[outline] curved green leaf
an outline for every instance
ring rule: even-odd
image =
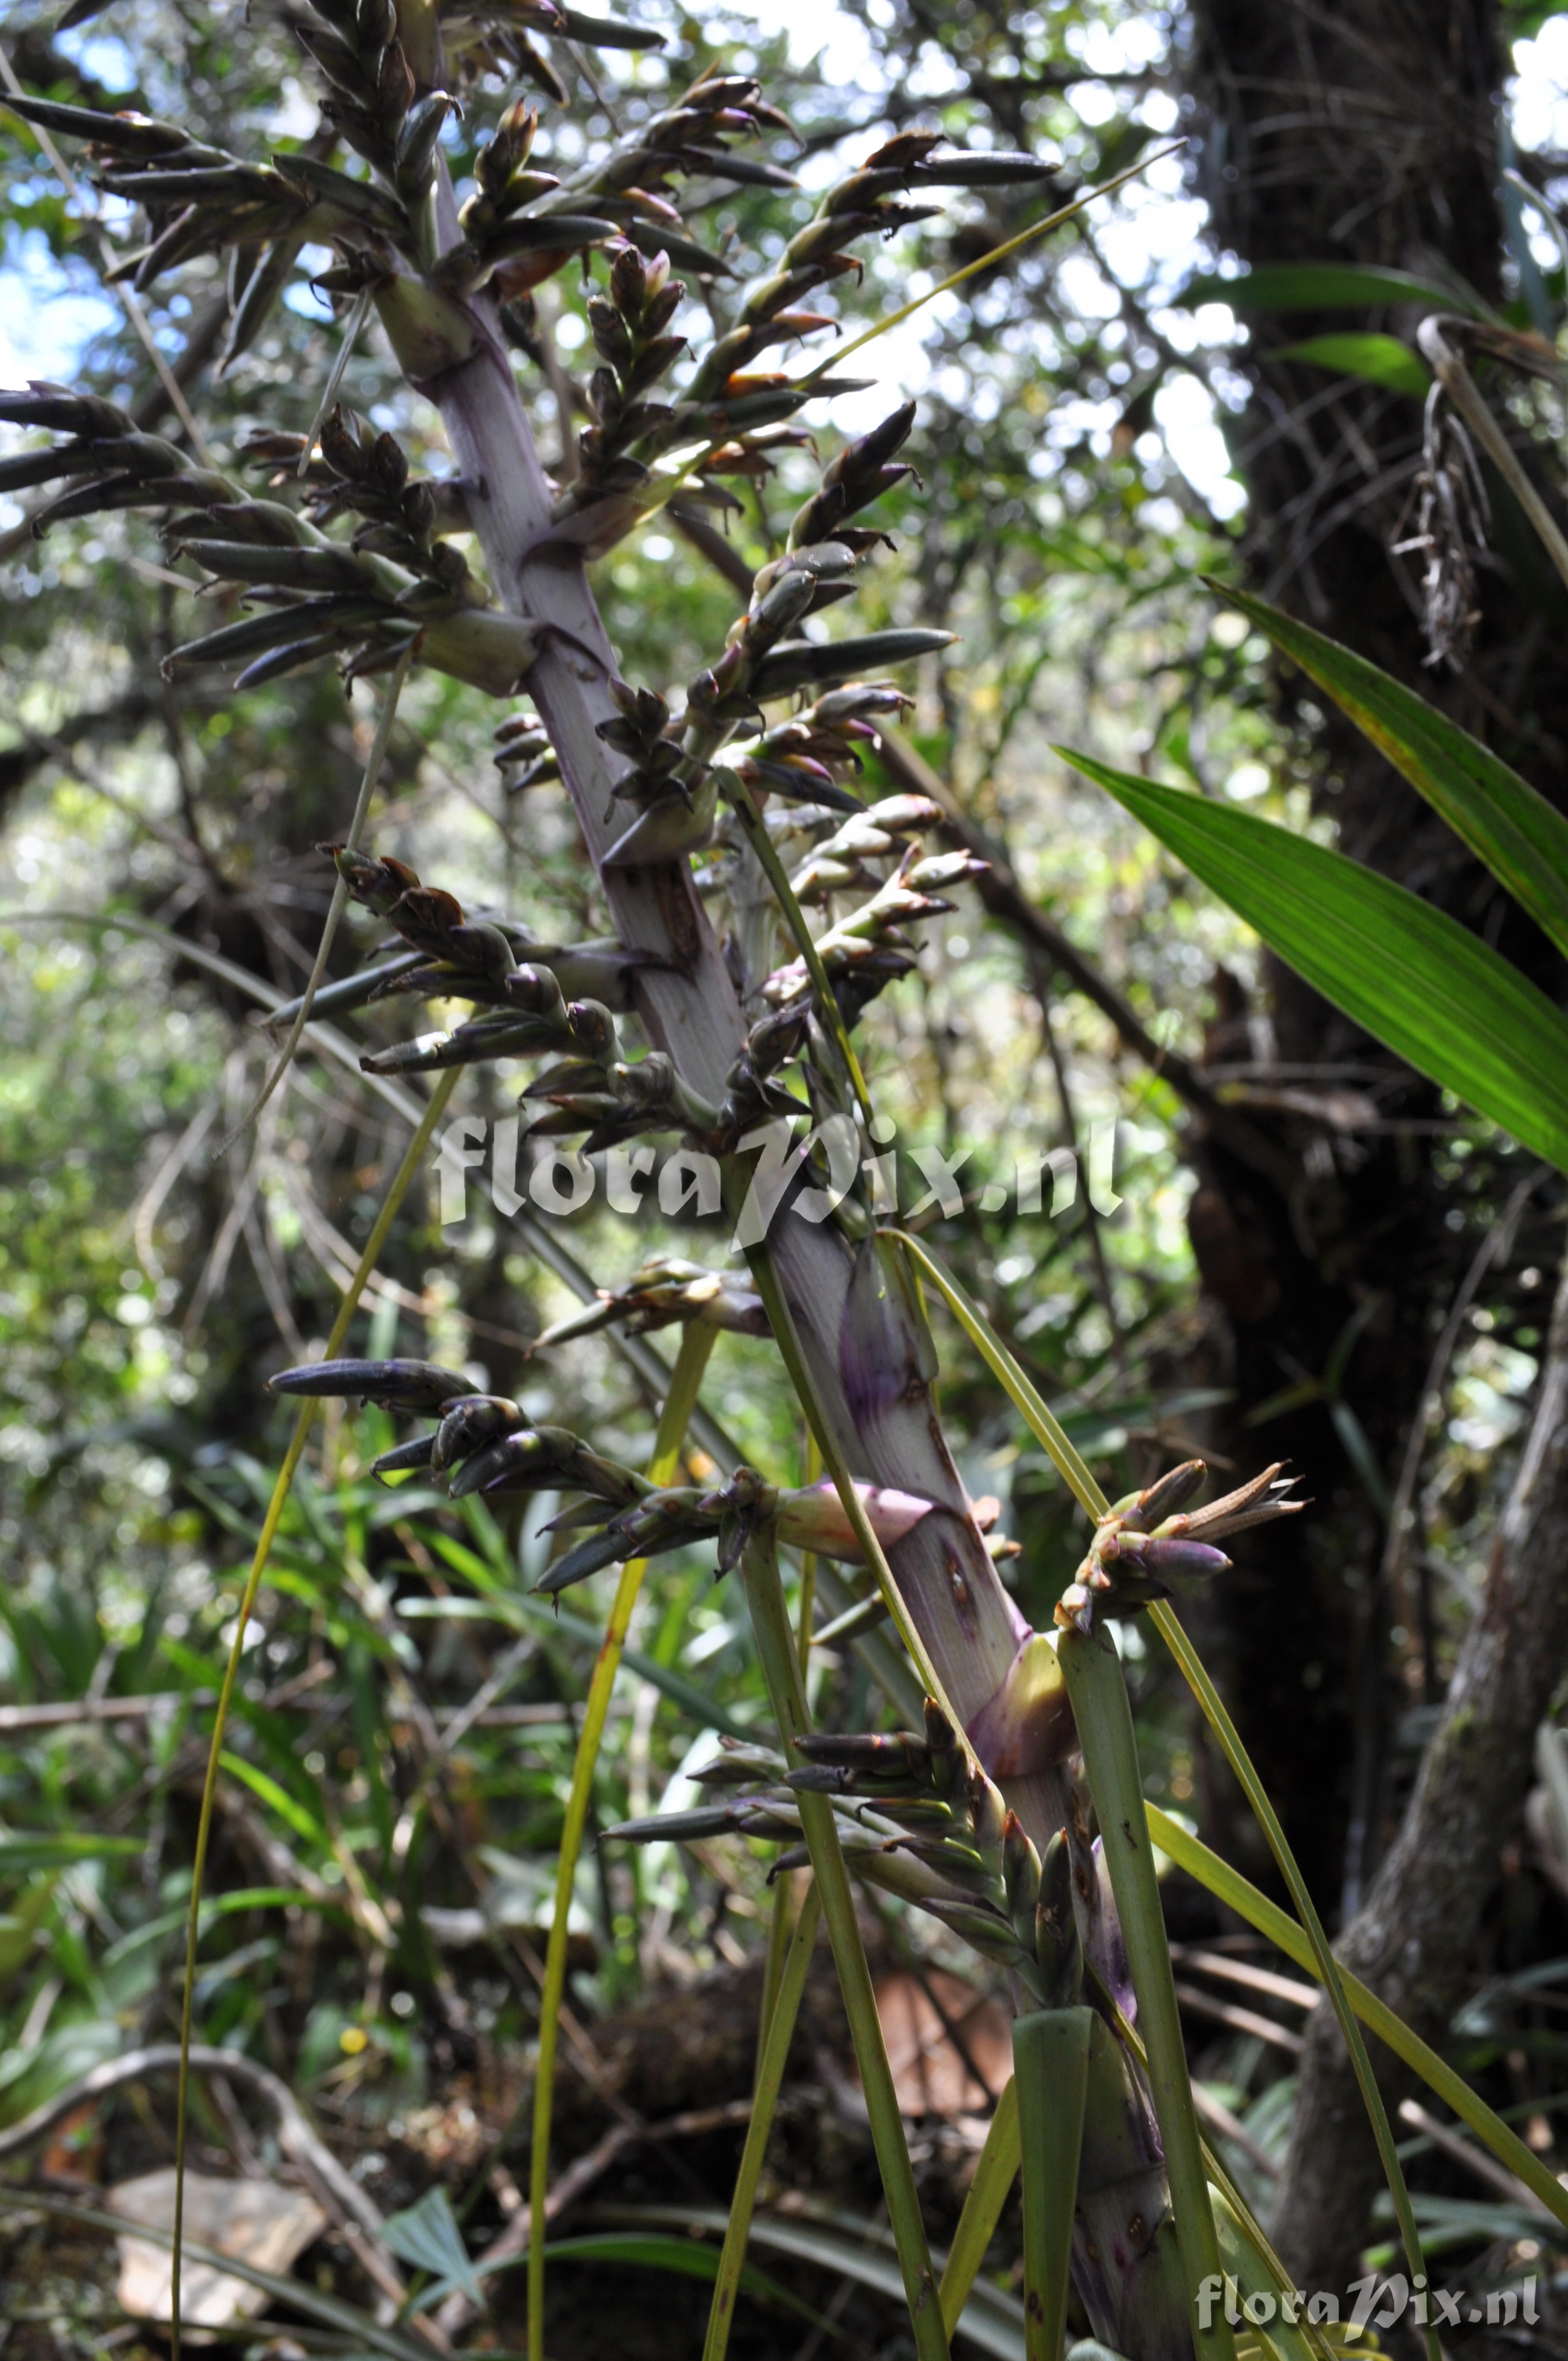
[[[956,2332],[965,2305],[982,2264],[1021,2163],[1021,2135],[1016,2083],[1011,2076],[1001,2094],[966,2197],[939,2286],[943,2320],[950,2341]]]
[[[396,2257],[430,2276],[434,2284],[424,2290],[418,2306],[423,2310],[455,2288],[478,2303],[483,2294],[445,2187],[437,2182],[412,2205],[386,2218],[381,2227],[381,2240]]]
[[[1102,785],[1324,996],[1414,1066],[1560,1169],[1568,1170],[1568,1019],[1512,966],[1454,920],[1369,869],[1247,812],[1124,773],[1059,747],[1064,759]]]
[[[898,2304],[905,2300],[902,2275],[886,2226],[847,2223],[846,2226],[864,2230],[866,2242],[821,2226],[814,2219],[754,2217],[749,2242],[752,2247],[850,2279]],[[998,2361],[1025,2361],[1024,2305],[1017,2298],[981,2277],[974,2282],[955,2334]],[[703,2234],[723,2235],[728,2217],[721,2209],[641,2203],[613,2208],[616,2221],[667,2227],[692,2240]]]
[[[258,1800],[269,1807],[297,1837],[305,1841],[326,1848],[329,1840],[323,1828],[275,1778],[244,1758],[226,1750],[220,1754],[221,1766],[252,1791]]]
[[[600,2232],[551,2242],[545,2250],[548,2260],[566,2260],[640,2266],[713,2281],[720,2266],[718,2251],[694,2237],[647,2232]],[[740,2272],[741,2290],[755,2298],[786,2310],[835,2335],[839,2334],[829,2322],[772,2275],[746,2264]]]
[[[1235,278],[1203,272],[1190,280],[1175,301],[1185,308],[1220,301],[1238,311],[1323,310],[1419,302],[1483,319],[1490,315],[1476,298],[1397,269],[1325,262],[1261,266]]]
[[[1430,803],[1564,953],[1568,955],[1568,820],[1516,771],[1425,700],[1368,661],[1266,602],[1207,578],[1211,588],[1249,620],[1315,682]]]
[[[1270,359],[1305,361],[1423,400],[1432,381],[1429,368],[1410,347],[1397,337],[1375,332],[1349,332],[1310,338],[1271,353]]]
[[[0,1834],[0,1879],[7,1880],[42,1870],[62,1868],[102,1858],[130,1858],[146,1850],[142,1840],[133,1837],[106,1836],[82,1829],[42,1832],[8,1831]]]
[[[1349,1970],[1341,1968],[1343,1982],[1356,2017],[1409,2067],[1559,2222],[1568,2225],[1568,2194],[1544,2164],[1463,2078]],[[1151,1839],[1174,1862],[1320,1982],[1323,1974],[1304,1928],[1177,1821],[1151,1803],[1145,1806]]]

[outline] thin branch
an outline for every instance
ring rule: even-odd
[[[257,1120],[288,1070],[306,1026],[349,894],[342,873],[335,877],[332,900],[302,999],[277,1062],[250,1109],[217,1150],[221,1154]],[[383,763],[393,721],[411,659],[411,647],[404,647],[391,671],[344,848],[349,855],[357,851],[372,795]]]
[[[204,470],[214,471],[214,462],[180,383],[159,346],[147,314],[132,289],[120,280],[111,280],[115,296],[148,356],[169,403],[175,411]],[[48,131],[30,126],[32,135],[72,201],[83,206],[85,219],[93,231],[106,275],[113,272],[120,259],[96,213],[86,207],[82,189]],[[27,95],[5,51],[0,48],[0,79],[15,99]]]
[[[1296,1167],[1287,1153],[1225,1104],[1185,1056],[1157,1042],[1118,989],[1047,915],[1028,900],[1013,870],[1006,847],[963,809],[941,776],[915,747],[891,730],[883,730],[880,752],[883,765],[903,788],[929,797],[942,808],[941,832],[950,842],[991,864],[973,883],[983,906],[1061,971],[1114,1025],[1124,1042],[1160,1076],[1201,1120],[1207,1132],[1239,1159],[1287,1191],[1295,1185]]]

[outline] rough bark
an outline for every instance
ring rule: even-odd
[[[1264,10],[1241,0],[1198,0],[1187,86],[1196,104],[1199,184],[1210,203],[1216,243],[1252,265],[1332,260],[1455,273],[1484,295],[1497,295],[1501,247],[1496,96],[1501,68],[1494,0],[1291,0]],[[1419,404],[1277,357],[1283,346],[1331,327],[1409,330],[1414,314],[1340,313],[1253,315],[1243,361],[1254,390],[1231,438],[1252,502],[1241,555],[1253,585],[1421,690],[1560,800],[1568,783],[1551,742],[1563,690],[1530,584],[1498,566],[1482,573],[1485,616],[1463,675],[1429,668],[1412,579],[1389,552],[1420,453]],[[1427,1349],[1469,1246],[1444,1224],[1449,1204],[1428,1136],[1345,1132],[1325,1115],[1275,1117],[1298,1172],[1283,1192],[1212,1137],[1201,1146],[1190,1235],[1216,1319],[1202,1375],[1230,1383],[1242,1414],[1289,1384],[1291,1372],[1321,1378],[1359,1305],[1376,1305],[1343,1371],[1343,1396],[1385,1470],[1394,1466],[1419,1400]],[[1387,1682],[1387,1609],[1375,1583],[1382,1535],[1371,1503],[1321,1401],[1255,1433],[1224,1424],[1212,1440],[1244,1456],[1260,1439],[1304,1469],[1314,1514],[1270,1543],[1204,1619],[1203,1640],[1323,1906],[1354,1900],[1390,1821],[1387,1739],[1398,1703]],[[1517,908],[1372,748],[1283,666],[1276,681],[1279,710],[1314,756],[1317,807],[1336,820],[1341,849],[1442,905],[1555,992],[1562,968]],[[1387,1076],[1371,1085],[1384,1119],[1435,1115],[1432,1095],[1276,961],[1266,967],[1273,1055],[1328,1100],[1346,1062]],[[1239,993],[1213,1032],[1215,1060],[1255,1053]]]
[[[1501,1850],[1517,1823],[1530,1780],[1534,1735],[1568,1664],[1568,1265],[1565,1261],[1557,1293],[1529,1440],[1493,1545],[1483,1596],[1396,1841],[1384,1860],[1365,1905],[1337,1945],[1340,1958],[1426,2038],[1438,2044],[1474,1976],[1479,1938],[1497,1883]],[[1351,2277],[1381,2173],[1348,2058],[1329,2011],[1311,2017],[1291,2148],[1281,2187],[1275,2237],[1301,2286],[1342,2289]],[[1376,2052],[1380,2073],[1391,2096],[1400,2087],[1388,2052]]]

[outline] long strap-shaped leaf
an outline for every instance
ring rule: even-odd
[[[1340,1976],[1354,2015],[1427,2084],[1559,2223],[1568,2228],[1568,2193],[1546,2166],[1452,2067],[1352,1972],[1341,1967]],[[1151,1804],[1146,1804],[1146,1816],[1152,1840],[1176,1863],[1319,1982],[1325,1981],[1309,1936],[1300,1926],[1179,1822]]]
[[[1129,1700],[1119,1658],[1107,1631],[1061,1633],[1058,1653],[1070,1697],[1138,2005],[1150,2089],[1163,2147],[1186,2297],[1195,2304],[1204,2283],[1221,2284],[1219,2249],[1151,1846],[1141,1822],[1142,1780]],[[1223,2314],[1196,2318],[1195,2348],[1200,2356],[1232,2361],[1234,2343]],[[1025,2151],[1024,2169],[1027,2192],[1030,2160]]]
[[[1119,771],[1060,748],[1065,759],[1108,790],[1319,992],[1410,1063],[1560,1169],[1568,1170],[1568,1020],[1518,970],[1455,920],[1366,867],[1246,811]]]
[[[1423,2260],[1417,2225],[1397,2152],[1391,2125],[1346,1988],[1344,1973],[1335,1960],[1311,1896],[1265,1787],[1216,1689],[1176,1616],[1165,1602],[1156,1602],[1149,1612],[1210,1723],[1261,1828],[1284,1880],[1312,1952],[1316,1971],[1326,1984],[1377,2144],[1395,2213],[1413,2274],[1421,2271]],[[1431,2361],[1439,2361],[1436,2331],[1429,2323],[1424,2336]]]
[[[1266,636],[1318,685],[1437,811],[1563,952],[1568,953],[1568,820],[1513,768],[1410,689],[1361,656],[1261,599],[1212,581],[1209,586]]]
[[[176,2176],[171,2248],[172,2361],[180,2361],[181,2279],[190,2051],[192,2044],[196,1961],[201,1928],[201,1900],[225,1732],[247,1631],[270,1553],[318,1404],[308,1397],[302,1405],[274,1487],[242,1594],[216,1704],[198,1816],[181,2004],[181,2058],[176,2093],[175,2162]],[[323,1356],[330,1359],[339,1351],[402,1202],[459,1075],[455,1069],[442,1076],[410,1143],[345,1291]]]
[[[1011,2077],[1001,2094],[966,2196],[938,2290],[944,2323],[951,2340],[994,2233],[1021,2160],[1021,2137],[1016,2082]]]
[[[554,1913],[547,1947],[534,2089],[530,2180],[531,2235],[528,2254],[528,2346],[531,2361],[543,2361],[544,2232],[555,2059],[568,1958],[570,1906],[603,1732],[631,1619],[646,1569],[646,1560],[633,1559],[623,1565],[591,1681],[576,1749],[558,1859]],[[654,1486],[668,1484],[676,1471],[685,1433],[717,1333],[707,1323],[686,1323],[659,1423],[650,1473]]]
[[[801,1793],[799,1813],[842,1992],[909,2311],[917,2361],[948,2361],[948,2344],[907,2147],[835,1817],[826,1795]],[[809,1726],[795,1639],[790,1630],[779,1579],[776,1539],[769,1527],[749,1540],[741,1559],[741,1573],[759,1656],[782,1743],[792,1763],[800,1761],[795,1741]]]
[[[729,2224],[718,2265],[702,2361],[724,2361],[740,2290],[759,2180],[805,1986],[820,1915],[820,1896],[815,1882],[807,1888],[784,1960],[763,2044],[745,2145],[731,2201]]]
[[[1023,2200],[1026,2361],[1056,2361],[1062,2349],[1070,2280],[1070,2257],[1094,2015],[1087,2006],[1034,2012],[1014,2022],[1013,2037],[1024,2179]]]
[[[1332,1954],[1290,1848],[1255,1771],[1207,1675],[1173,1615],[1157,1606],[1153,1616],[1218,1737],[1260,1823],[1303,1919],[1302,1938],[1333,2004],[1376,2136],[1411,2272],[1423,2269],[1420,2242],[1386,2108],[1346,1992],[1346,1977]],[[979,1310],[954,1279],[915,1241],[894,1232],[938,1288],[1091,1519],[1101,1519],[1110,1507],[1102,1491],[1049,1410]],[[1435,2329],[1424,2330],[1431,2361],[1438,2361]]]

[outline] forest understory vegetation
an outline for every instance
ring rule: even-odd
[[[1568,1009],[1567,20],[1536,5],[1132,8],[848,0],[820,25],[634,0],[612,17],[547,0],[325,0],[244,12],[162,0],[28,1],[0,35],[0,2347],[8,2361],[167,2353],[590,2356],[1299,2361],[1568,2352]]]

